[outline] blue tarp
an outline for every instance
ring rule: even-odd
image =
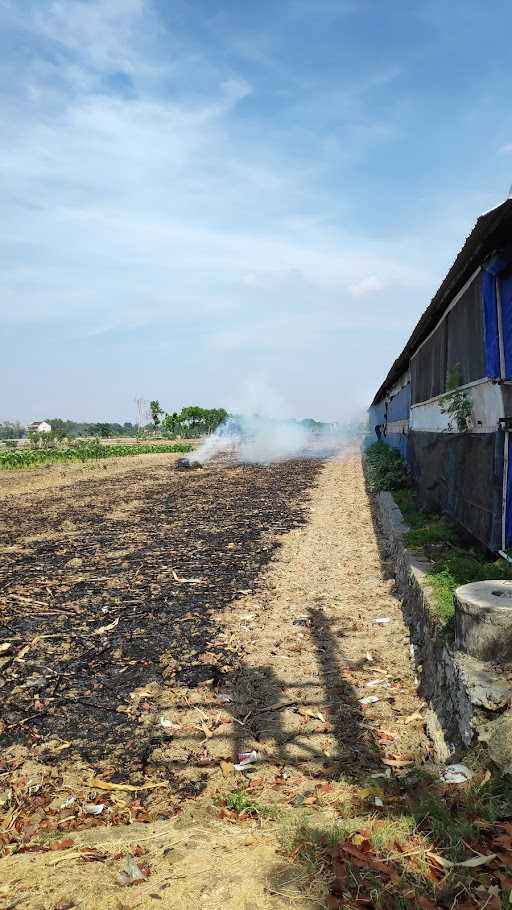
[[[512,379],[512,273],[509,268],[510,264],[510,253],[500,255],[496,255],[483,266],[482,285],[485,334],[486,369],[488,378],[503,379]],[[498,313],[497,282],[499,282],[505,361],[505,376],[501,374],[498,325]]]
[[[500,293],[502,309],[502,315],[503,337],[506,379],[512,378],[512,269],[500,276]]]
[[[384,425],[386,418],[386,401],[382,400],[376,404],[371,406],[369,410],[369,428],[371,433],[375,433],[375,427],[378,425]]]
[[[411,388],[410,384],[408,384],[403,388],[394,396],[389,401],[387,415],[388,422],[399,420],[409,419],[409,414],[411,398]]]
[[[392,448],[397,450],[405,461],[408,461],[409,449],[409,439],[408,435],[400,433],[388,433],[383,441]]]

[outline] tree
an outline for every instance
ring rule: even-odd
[[[174,412],[171,414],[166,413],[161,423],[161,427],[164,433],[173,438],[179,435],[179,430],[180,430],[178,414]]]
[[[150,409],[155,431],[156,431],[160,422],[160,415],[164,413],[161,408],[158,400],[152,400],[150,403]]]

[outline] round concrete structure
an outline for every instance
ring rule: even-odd
[[[472,583],[458,587],[455,592],[455,647],[471,656],[484,661],[506,662],[512,660],[512,581],[494,581],[493,580]]]

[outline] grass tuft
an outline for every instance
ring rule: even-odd
[[[495,560],[487,558],[484,553],[475,546],[468,546],[467,539],[461,529],[442,514],[421,509],[417,503],[414,491],[410,488],[394,492],[394,498],[410,530],[405,534],[404,541],[408,547],[421,551],[432,562],[432,567],[426,578],[432,592],[432,602],[438,618],[445,624],[451,623],[454,615],[454,591],[460,585],[483,580],[512,580],[512,567],[500,559]]]

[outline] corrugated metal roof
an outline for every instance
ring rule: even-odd
[[[372,404],[376,403],[383,398],[389,388],[408,367],[410,358],[419,345],[433,329],[446,308],[471,275],[493,252],[512,240],[512,197],[480,216],[440,287],[418,322],[403,350],[392,366],[386,378],[375,395]]]

